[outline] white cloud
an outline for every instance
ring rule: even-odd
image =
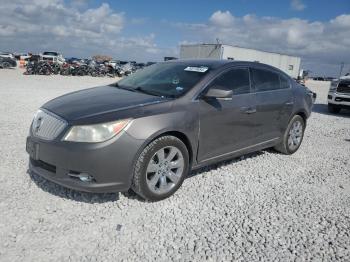
[[[117,58],[134,60],[138,61],[159,60],[164,56],[178,56],[178,48],[177,43],[190,43],[207,42],[216,43],[217,38],[224,43],[269,51],[301,56],[304,64],[315,72],[314,68],[331,68],[334,72],[338,71],[340,62],[350,62],[350,14],[339,15],[328,21],[310,21],[296,18],[288,19],[283,19],[271,17],[259,17],[252,14],[248,14],[242,17],[236,17],[228,11],[216,11],[203,23],[177,23],[174,28],[169,28],[170,23],[165,21],[155,24],[170,32],[161,37],[168,39],[174,39],[174,43],[164,48],[158,47],[157,42],[160,36],[150,33],[135,32],[132,36],[125,36],[123,32],[126,26],[130,25],[134,28],[152,22],[146,18],[130,18],[128,22],[126,16],[123,12],[116,12],[107,4],[103,4],[95,8],[88,9],[84,7],[89,0],[78,0],[74,3],[63,0],[11,0],[0,4],[0,51],[37,52],[48,50],[57,50],[67,56],[86,57],[99,53],[113,56]]]
[[[204,42],[215,43],[217,37],[223,43],[274,52],[284,53],[302,57],[302,61],[308,66],[316,68],[323,63],[322,70],[328,66],[333,74],[337,73],[340,61],[350,62],[350,14],[345,14],[336,17],[328,22],[310,21],[297,18],[288,19],[284,19],[269,17],[258,17],[254,15],[246,15],[242,17],[235,17],[232,21],[231,27],[226,24],[213,24],[211,15],[207,23],[199,24],[175,24],[184,36],[182,40],[191,43],[195,42],[200,43]]]
[[[104,3],[98,7],[89,9],[85,8],[87,0],[77,0],[68,4],[63,0],[35,0],[31,1],[23,0],[13,0],[0,4],[0,50],[9,50],[23,52],[39,52],[47,50],[57,50],[67,56],[75,56],[88,57],[97,53],[101,53],[114,56],[123,59],[131,59],[139,61],[147,60],[166,52],[156,46],[154,34],[144,35],[133,37],[123,37],[122,32],[126,23],[125,13],[114,11],[108,4]]]
[[[345,28],[345,29],[350,27],[350,15],[346,15],[345,14],[341,15],[337,17],[336,18],[331,20],[331,24],[332,24],[337,27],[340,27]]]
[[[234,20],[234,18],[229,11],[227,11],[223,12],[219,10],[219,11],[214,12],[210,18],[211,19],[209,19],[212,24],[218,26],[227,27],[231,26]]]
[[[306,7],[306,5],[301,1],[303,0],[291,0],[291,8],[294,10],[299,11],[303,11]]]

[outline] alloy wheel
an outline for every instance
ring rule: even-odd
[[[288,146],[290,150],[294,150],[299,147],[300,144],[302,139],[303,131],[303,126],[301,122],[299,121],[295,121],[292,125],[289,131],[288,138]]]
[[[162,148],[155,153],[150,160],[147,167],[146,172],[146,178],[147,184],[149,188],[153,193],[158,194],[163,194],[167,193],[174,187],[178,184],[181,178],[185,165],[184,159],[183,155],[179,149],[173,146],[168,146]]]

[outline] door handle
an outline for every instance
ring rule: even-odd
[[[286,102],[285,105],[293,105],[295,103],[292,101],[290,102]]]
[[[241,110],[242,113],[251,114],[255,113],[257,112],[256,108],[250,107],[242,107]]]

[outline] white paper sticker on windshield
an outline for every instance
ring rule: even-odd
[[[208,67],[200,66],[202,67],[195,67],[189,66],[184,69],[185,71],[198,72],[203,73],[207,71],[208,69]]]

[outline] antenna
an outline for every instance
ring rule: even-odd
[[[343,62],[341,62],[340,67],[339,79],[341,77],[342,73],[345,63]]]

